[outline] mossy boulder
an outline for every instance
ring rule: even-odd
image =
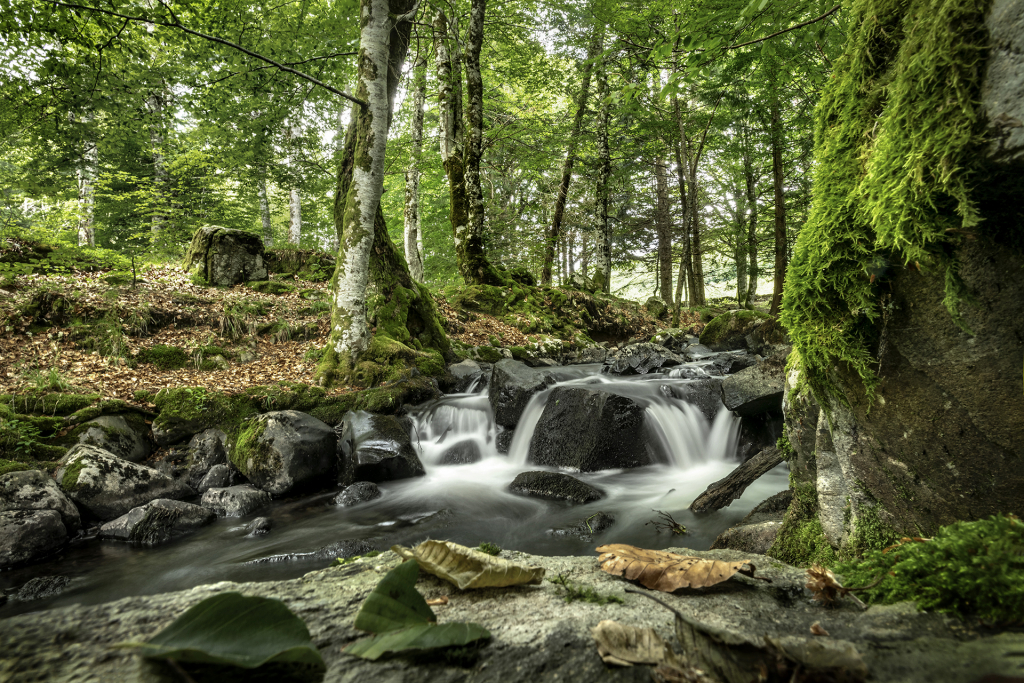
[[[77,437],[77,443],[93,445],[110,452],[119,457],[136,463],[145,461],[152,451],[148,437],[149,428],[137,414],[129,413],[124,415],[101,415],[79,426],[71,433]]]
[[[229,286],[255,280],[267,280],[268,273],[264,259],[264,244],[258,235],[238,230],[220,227],[205,227],[196,232],[186,253],[183,263],[183,269],[194,277],[201,279],[213,286]]]
[[[338,468],[337,437],[330,426],[302,412],[291,410],[283,410],[262,414],[247,422],[238,437],[236,445],[230,457],[237,469],[257,487],[275,496],[304,491],[324,489],[335,485]]]
[[[278,295],[289,294],[296,291],[297,288],[293,285],[284,282],[271,280],[263,281],[251,281],[246,285],[255,291],[266,294]]]
[[[749,344],[747,337],[758,326],[771,318],[768,314],[757,310],[736,309],[722,314],[716,317],[707,324],[700,335],[700,343],[715,351],[727,351],[748,348]]]
[[[184,349],[171,345],[158,344],[146,349],[141,350],[135,358],[138,362],[151,364],[164,371],[175,370],[183,368],[190,364],[191,360],[190,356]]]
[[[358,481],[364,481],[377,483],[421,476],[426,472],[412,445],[409,432],[395,416],[374,415],[364,411],[354,411],[346,415],[342,423],[338,447],[342,463],[341,482],[348,485]]]
[[[657,319],[664,319],[668,314],[668,307],[664,300],[658,297],[651,296],[644,304],[644,309],[652,316]]]

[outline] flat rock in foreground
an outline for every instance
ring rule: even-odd
[[[109,644],[149,638],[194,604],[218,592],[233,591],[282,599],[305,622],[328,667],[324,682],[418,682],[491,681],[505,683],[548,681],[651,681],[648,667],[607,667],[598,656],[590,631],[603,618],[654,629],[668,642],[676,643],[672,614],[644,597],[624,592],[629,583],[599,571],[596,557],[540,557],[505,551],[502,558],[546,567],[548,578],[566,574],[577,584],[623,599],[623,604],[565,603],[562,589],[546,580],[539,586],[460,591],[440,579],[421,573],[417,588],[427,599],[447,594],[449,604],[434,608],[440,623],[471,620],[487,628],[494,637],[465,668],[445,663],[438,657],[397,657],[372,663],[345,654],[341,648],[365,634],[354,630],[351,622],[366,596],[385,573],[400,561],[393,553],[311,573],[298,580],[239,584],[224,582],[175,593],[127,598],[100,605],[62,608],[0,620],[0,679],[17,683],[33,680],[155,682],[181,680],[167,664],[145,660]],[[750,559],[772,584],[737,576],[703,593],[657,594],[685,616],[688,632],[728,634],[728,640],[743,643],[768,637],[790,649],[803,642],[851,646],[873,681],[935,681],[972,683],[988,675],[1018,675],[1024,660],[1024,633],[1007,633],[983,638],[967,626],[938,615],[922,614],[907,604],[861,610],[849,604],[827,611],[808,599],[804,572],[760,556],[730,551],[672,550],[678,553],[732,561]],[[221,681],[252,681],[253,671],[217,672]],[[832,635],[813,640],[808,628],[817,621]]]

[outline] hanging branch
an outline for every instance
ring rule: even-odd
[[[818,17],[809,20],[785,29],[781,30],[758,39],[726,47],[722,50],[730,50],[758,43],[817,22],[825,19],[835,13],[841,8],[841,4],[838,4]]]
[[[208,41],[218,43],[239,51],[251,57],[265,62],[282,71],[293,74],[363,107],[368,106],[366,102],[337,89],[309,75],[257,53],[251,51],[231,41],[190,29],[182,25],[170,8],[162,4],[168,10],[174,22],[159,21],[150,18],[130,16],[109,10],[56,0],[49,0],[56,6],[96,12],[131,21],[156,25],[177,29]]]

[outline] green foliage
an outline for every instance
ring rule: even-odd
[[[887,604],[912,599],[920,608],[953,614],[961,618],[974,617],[1001,624],[1021,623],[1024,613],[1024,523],[1012,515],[995,515],[989,518],[972,522],[962,521],[941,528],[932,539],[903,539],[889,549],[869,551],[862,558],[840,564],[836,569],[849,587],[867,586],[878,581],[877,585],[857,594],[869,601]]]
[[[596,590],[589,586],[581,586],[573,582],[565,575],[560,574],[555,578],[550,580],[550,582],[560,587],[564,594],[564,599],[566,603],[571,603],[578,600],[600,605],[605,605],[613,603],[624,604],[623,600],[617,596],[600,594]]]
[[[367,559],[374,558],[380,555],[380,551],[371,551],[363,555],[357,555],[345,558],[338,558],[329,566],[343,566],[354,563],[365,558]]]
[[[184,350],[178,347],[170,345],[158,344],[150,348],[142,350],[135,358],[140,362],[149,363],[164,371],[175,370],[183,368],[189,364],[190,360],[189,354]]]
[[[776,445],[782,456],[783,460],[790,461],[796,454],[789,440],[787,430],[784,424],[783,429],[783,435],[777,440]]]
[[[503,550],[497,545],[489,542],[484,542],[478,545],[478,549],[483,552],[490,555],[494,556],[498,556]]]
[[[817,491],[814,482],[803,483],[795,481],[791,475],[791,487],[794,493],[793,499],[772,545],[766,555],[795,566],[809,566],[815,563],[829,568],[837,561],[837,554],[825,536],[818,515]]]
[[[247,286],[255,291],[266,294],[280,295],[292,293],[296,291],[296,287],[284,282],[273,280],[268,280],[264,281],[252,281],[247,283]]]
[[[72,390],[72,385],[60,372],[57,368],[50,368],[47,370],[31,370],[26,374],[25,378],[37,391],[47,391],[62,392]]]
[[[873,366],[878,324],[884,313],[880,284],[891,268],[912,267],[940,270],[946,274],[945,302],[955,319],[962,294],[952,250],[980,220],[971,197],[977,180],[975,151],[980,139],[978,100],[988,39],[984,26],[986,0],[857,0],[852,7],[852,32],[816,113],[814,198],[807,224],[799,236],[788,272],[781,320],[801,355],[810,388],[822,406],[846,398],[830,373],[836,365],[850,368],[872,398],[878,380]]]
[[[374,661],[385,654],[465,645],[491,637],[490,633],[481,626],[471,623],[449,623],[438,625],[433,611],[415,588],[419,567],[416,560],[408,560],[386,574],[366,599],[356,616],[354,628],[378,634],[349,645],[344,652]]]
[[[225,592],[206,599],[190,608],[168,626],[146,641],[119,643],[119,647],[136,648],[143,657],[154,659],[171,659],[181,662],[225,665],[251,669],[273,662],[310,665],[322,672],[326,667],[303,621],[293,613],[279,600],[253,596],[244,596],[236,592]]]

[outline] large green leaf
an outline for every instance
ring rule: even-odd
[[[422,596],[414,587],[420,568],[415,560],[408,560],[386,574],[366,599],[355,619],[354,627],[379,634],[356,642],[344,649],[347,653],[375,661],[385,653],[464,645],[490,636],[489,632],[481,626],[471,623],[436,624],[436,617]]]
[[[189,609],[171,624],[147,641],[139,643],[120,643],[121,647],[136,647],[144,657],[254,668],[269,662],[310,664],[322,670],[326,667],[303,621],[293,613],[279,600],[245,595],[235,592],[226,592],[206,599]]]

